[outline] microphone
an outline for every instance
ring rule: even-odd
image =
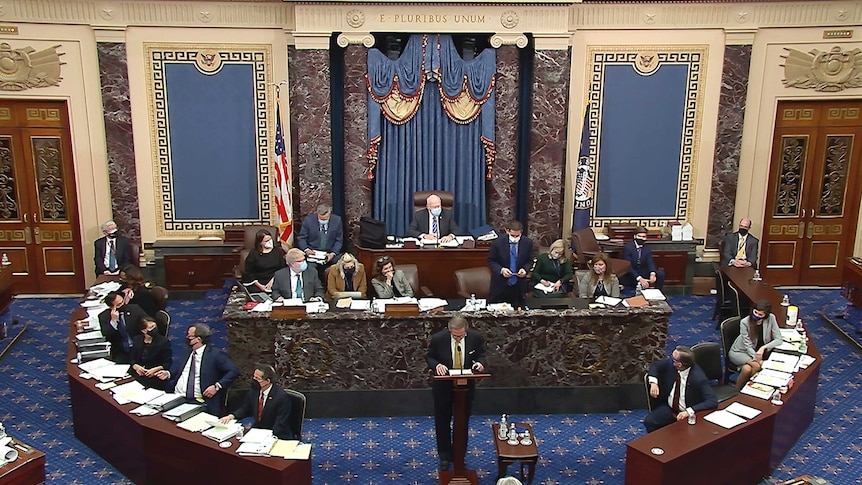
[[[460,355],[461,351],[461,347],[460,344],[457,344],[456,346],[456,350]],[[461,360],[458,364],[459,364],[459,369],[463,369],[463,356]]]

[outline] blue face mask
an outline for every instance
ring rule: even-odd
[[[433,208],[435,209],[431,209],[430,211],[433,216],[438,217],[441,215],[442,211],[442,209],[440,208]]]
[[[304,272],[308,267],[308,265],[306,261],[302,261],[300,264],[299,269],[300,272]]]
[[[750,315],[750,319],[755,322],[760,320],[764,317],[761,317],[753,313]]]

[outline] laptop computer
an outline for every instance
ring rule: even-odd
[[[268,293],[258,291],[250,292],[248,287],[244,284],[240,283],[239,287],[240,286],[248,298],[249,301],[259,302],[264,302],[268,301],[272,299]]]
[[[591,300],[587,299],[574,297],[554,298],[532,298],[528,297],[525,302],[530,309],[541,309],[545,310],[550,309],[557,309],[561,310],[572,309],[587,309]]]

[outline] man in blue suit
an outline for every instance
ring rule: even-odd
[[[651,364],[648,373],[650,389],[649,393],[653,409],[643,421],[648,433],[688,417],[698,411],[716,408],[718,403],[709,381],[700,367],[695,364],[693,351],[687,346],[677,346],[670,358]]]
[[[187,329],[186,341],[190,349],[189,353],[180,359],[175,359],[170,371],[162,370],[155,374],[160,379],[169,381],[166,388],[169,392],[175,392],[185,396],[189,402],[205,403],[207,413],[220,417],[222,413],[222,406],[227,390],[239,374],[238,368],[223,351],[212,346],[208,345],[212,334],[209,325],[199,323],[191,326]]]
[[[650,288],[662,289],[665,277],[664,271],[657,269],[653,259],[651,248],[646,244],[647,230],[643,227],[638,227],[632,241],[626,242],[623,249],[622,259],[628,260],[631,264],[628,272],[620,278],[624,288],[624,296],[633,296],[636,292],[636,287],[639,282],[643,289]]]
[[[343,224],[340,216],[332,214],[332,208],[325,204],[321,204],[317,207],[316,214],[307,215],[303,220],[298,239],[297,247],[303,251],[311,258],[315,251],[325,252],[325,261],[320,261],[309,259],[309,266],[318,270],[318,279],[322,282],[327,282],[324,273],[326,268],[337,262],[340,257],[343,246]]]
[[[489,291],[489,302],[494,303],[508,302],[517,308],[524,306],[524,295],[526,290],[524,282],[533,262],[532,250],[534,245],[529,238],[522,236],[523,228],[521,222],[512,220],[505,227],[506,237],[499,237],[494,241],[489,249],[487,260],[492,273]]]

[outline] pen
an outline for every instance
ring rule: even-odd
[[[29,448],[26,447],[17,443],[13,446],[24,452],[28,452],[30,451]]]

